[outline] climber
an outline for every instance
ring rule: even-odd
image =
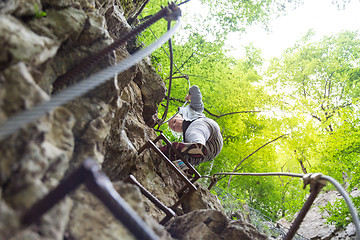
[[[179,115],[177,115],[168,122],[168,126],[174,131],[183,133],[183,142],[173,142],[172,144],[176,149],[180,151],[188,162],[194,166],[213,159],[220,153],[223,145],[223,141],[219,126],[214,120],[207,118],[203,112],[204,108],[204,105],[202,101],[202,96],[199,87],[195,85],[189,89],[189,93],[185,98],[186,101],[190,101],[190,104],[185,107],[179,107]],[[179,165],[181,169],[186,170],[187,166],[180,160],[174,159],[175,155],[166,145],[161,148],[162,152]]]

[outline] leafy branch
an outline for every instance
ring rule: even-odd
[[[232,172],[233,173],[237,171],[238,171],[238,167],[247,159],[253,155],[261,149],[270,144],[288,135],[289,134],[284,134],[264,144],[258,148],[250,154],[241,160],[239,164],[236,166]],[[230,175],[228,183],[228,188],[230,187],[230,183],[232,178],[232,176]]]

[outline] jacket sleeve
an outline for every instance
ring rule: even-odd
[[[202,112],[204,109],[204,105],[202,101],[202,96],[199,87],[195,85],[193,85],[189,90],[191,97],[190,107],[194,110],[198,112]]]

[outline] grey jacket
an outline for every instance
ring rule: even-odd
[[[179,112],[183,116],[184,120],[191,122],[187,129],[184,133],[184,141],[186,138],[186,142],[195,142],[200,143],[206,146],[208,150],[207,156],[204,159],[187,157],[187,160],[193,165],[197,165],[203,162],[209,161],[215,158],[220,152],[223,146],[223,139],[218,125],[213,119],[207,118],[203,112],[204,106],[201,93],[198,87],[195,85],[190,88],[189,92],[191,95],[191,104],[185,107],[180,107]]]

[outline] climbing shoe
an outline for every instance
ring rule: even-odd
[[[175,154],[170,147],[169,149],[167,145],[165,145],[161,147],[160,150],[162,153],[172,161],[173,161],[177,158],[175,158]]]
[[[182,155],[186,155],[193,158],[197,158],[204,159],[207,153],[207,147],[199,143],[189,143],[173,142],[172,144]]]
[[[161,147],[160,150],[164,155],[168,156],[169,154],[169,150],[167,145],[165,145]]]

